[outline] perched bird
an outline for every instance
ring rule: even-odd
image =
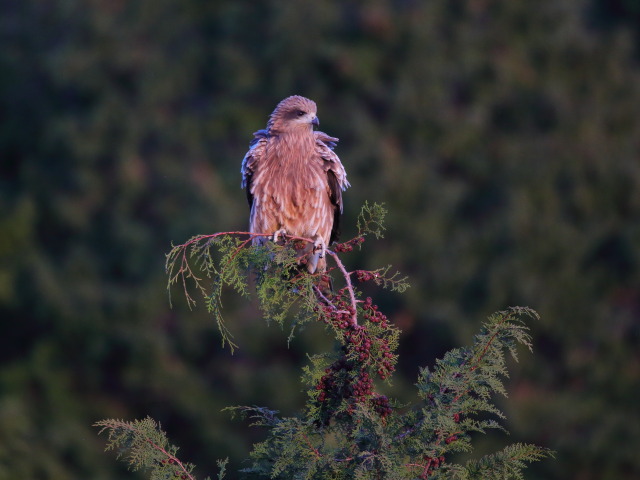
[[[314,243],[308,247],[306,257],[308,271],[312,273],[326,270],[325,250],[339,235],[339,222],[343,209],[342,193],[349,185],[344,167],[333,150],[338,139],[312,128],[319,125],[316,103],[298,95],[284,98],[272,112],[267,123],[267,128],[256,132],[242,163],[242,187],[245,188],[250,209],[250,232],[272,234],[275,242],[282,235],[292,235],[312,239]],[[254,244],[266,242],[264,236],[254,239]]]

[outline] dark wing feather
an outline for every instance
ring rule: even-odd
[[[264,153],[269,136],[267,130],[259,130],[253,134],[254,138],[250,143],[250,147],[242,162],[241,171],[242,176],[241,187],[245,189],[248,203],[251,210],[253,204],[252,181],[256,166],[259,162]]]
[[[315,132],[317,152],[324,161],[324,167],[327,173],[327,179],[331,203],[334,207],[334,216],[330,239],[330,243],[337,240],[340,232],[340,218],[343,210],[342,191],[350,186],[346,178],[346,172],[338,157],[333,150],[339,139],[330,136],[322,132]]]
[[[342,192],[335,173],[330,169],[327,173],[328,182],[330,193],[330,200],[334,207],[334,218],[329,243],[330,244],[339,239],[340,232],[340,222],[342,211]]]

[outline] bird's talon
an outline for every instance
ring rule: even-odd
[[[287,233],[285,229],[282,229],[275,231],[273,235],[273,242],[276,243],[278,242],[280,236],[282,236],[284,238],[287,234]]]
[[[326,247],[324,241],[321,239],[316,239],[314,243],[314,252],[319,250],[318,258],[324,258],[326,253]]]

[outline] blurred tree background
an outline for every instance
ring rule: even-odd
[[[287,332],[263,323],[255,306],[230,295],[226,305],[227,321],[242,349],[233,356],[221,348],[215,326],[202,307],[189,312],[176,290],[173,310],[168,305],[163,259],[170,246],[197,234],[246,228],[248,212],[238,172],[252,132],[262,127],[278,100],[295,93],[316,100],[323,130],[342,139],[337,148],[353,186],[346,194],[345,237],[354,231],[355,218],[364,200],[385,201],[390,212],[386,239],[368,243],[347,261],[369,268],[390,264],[410,275],[412,289],[405,295],[373,293],[404,333],[392,395],[409,402],[419,366],[430,364],[447,349],[467,343],[487,314],[510,305],[528,305],[543,316],[533,327],[535,351],[513,366],[509,398],[503,401],[513,436],[491,435],[479,449],[524,439],[557,450],[557,459],[530,467],[528,479],[632,479],[640,475],[640,169],[640,8],[634,0],[582,0],[523,2],[500,0],[394,0],[298,2],[227,0],[59,0],[0,0],[0,442],[0,479],[84,479],[145,478],[115,462],[90,424],[100,419],[155,417],[181,449],[182,458],[198,464],[201,477],[215,472],[215,459],[229,456],[233,472],[261,434],[219,412],[225,406],[259,404],[291,414],[304,403],[298,377],[306,354],[331,347],[320,325],[307,328],[287,347]]]

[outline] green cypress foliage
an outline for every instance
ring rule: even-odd
[[[512,307],[491,315],[474,338],[472,345],[447,352],[433,367],[421,368],[416,385],[418,396],[414,406],[401,405],[376,391],[376,383],[388,382],[395,369],[399,331],[371,300],[359,291],[357,284],[367,282],[401,292],[408,287],[406,278],[388,268],[348,271],[339,256],[362,245],[366,236],[382,237],[385,208],[377,204],[365,204],[359,217],[357,236],[326,251],[330,259],[327,272],[306,273],[302,251],[309,239],[288,236],[284,242],[253,246],[252,239],[263,235],[234,232],[195,236],[183,245],[174,246],[167,256],[169,287],[180,283],[190,306],[195,304],[190,283],[200,292],[222,335],[223,345],[238,348],[222,316],[222,291],[229,288],[247,297],[254,288],[265,319],[282,324],[290,320],[293,327],[311,321],[320,321],[337,342],[335,351],[312,356],[301,377],[309,398],[297,416],[280,417],[276,411],[256,406],[228,407],[229,412],[267,430],[265,440],[253,446],[249,466],[240,471],[248,478],[307,479],[522,479],[526,464],[552,455],[551,451],[534,445],[515,443],[498,452],[459,464],[459,453],[472,451],[474,436],[490,429],[505,430],[500,421],[506,418],[493,401],[495,394],[506,395],[504,384],[507,356],[516,360],[519,344],[531,349],[531,340],[524,320],[538,318],[537,312],[525,307]],[[193,465],[181,462],[159,426],[152,419],[130,422],[107,420],[95,424],[109,433],[108,449],[117,449],[133,469],[147,468],[152,479],[193,479]],[[220,461],[218,478],[225,477],[226,463]]]
[[[136,420],[131,422],[111,419],[98,422],[93,426],[100,427],[100,433],[108,431],[108,439],[107,450],[113,450],[118,452],[118,457],[127,461],[132,470],[147,469],[151,480],[166,480],[170,479],[191,480],[195,479],[192,473],[194,465],[189,463],[183,463],[176,455],[179,448],[170,444],[165,434],[161,429],[160,425],[148,417],[143,420]],[[226,461],[219,461],[218,465],[220,470],[219,479],[223,479],[226,468]]]

